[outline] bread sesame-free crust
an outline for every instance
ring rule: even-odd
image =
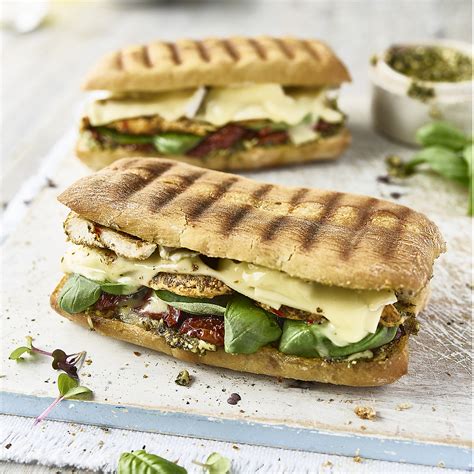
[[[432,274],[434,260],[446,247],[435,224],[423,215],[404,206],[370,197],[316,189],[287,187],[257,182],[240,176],[204,169],[167,159],[151,158],[122,159],[102,170],[79,180],[58,196],[61,202],[85,218],[106,226],[161,245],[191,249],[211,257],[228,258],[262,265],[307,280],[354,289],[378,289],[387,288],[414,295],[425,288]]]
[[[64,317],[85,327],[92,328],[100,334],[158,351],[184,361],[192,363],[199,363],[238,371],[306,381],[311,381],[352,386],[378,386],[392,383],[407,373],[408,361],[408,351],[407,342],[408,336],[404,335],[390,348],[385,357],[372,359],[363,359],[352,361],[329,361],[317,358],[306,358],[288,355],[280,352],[276,349],[268,346],[262,348],[254,354],[228,354],[221,348],[214,352],[208,352],[204,355],[200,356],[191,352],[173,348],[166,343],[163,337],[134,325],[93,314],[87,316],[83,313],[71,314],[64,311],[58,306],[58,295],[66,279],[64,277],[51,296],[51,305],[54,310]]]
[[[121,92],[132,91],[159,91],[199,87],[203,85],[212,86],[222,86],[238,83],[276,83],[284,85],[323,86],[335,86],[351,79],[345,66],[327,45],[317,40],[287,37],[277,38],[263,36],[254,38],[240,37],[218,38],[208,38],[200,40],[179,40],[175,42],[155,41],[145,45],[132,45],[104,56],[86,78],[83,88],[87,90],[104,90]]]
[[[308,162],[335,159],[350,145],[351,137],[348,129],[344,129],[335,135],[297,146],[291,144],[255,147],[247,150],[241,150],[223,155],[213,154],[207,157],[195,157],[183,155],[172,155],[171,159],[206,168],[218,170],[246,170],[259,169]],[[76,155],[89,167],[95,171],[109,165],[119,159],[127,157],[159,157],[158,152],[146,154],[140,151],[131,151],[124,146],[111,149],[99,149],[95,147],[91,147],[88,140],[82,140],[80,136],[76,148]]]

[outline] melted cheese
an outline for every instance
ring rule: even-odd
[[[174,121],[183,117],[193,118],[200,106],[205,94],[204,88],[165,92],[151,95],[109,98],[91,102],[86,109],[86,114],[92,126],[98,126],[107,124],[117,120],[127,119],[144,116],[151,116],[158,115],[168,121]]]
[[[343,118],[342,114],[328,105],[324,89],[305,88],[286,91],[279,84],[252,84],[210,88],[205,94],[204,88],[193,90],[171,91],[149,96],[136,96],[111,98],[92,102],[88,107],[86,113],[92,126],[103,125],[118,120],[144,116],[159,115],[170,122],[183,117],[194,118],[218,126],[231,122],[253,120],[270,120],[274,122],[282,122],[293,126],[299,124],[310,115],[312,124],[321,118],[328,122],[340,122]]]
[[[122,257],[110,258],[101,249],[93,249],[71,244],[63,259],[62,268],[65,273],[78,273],[92,280],[117,282],[129,285],[146,285],[158,272],[205,275],[217,278],[234,290],[252,299],[278,309],[283,305],[313,313],[321,312],[329,321],[328,328],[325,335],[335,344],[341,346],[357,342],[370,333],[375,333],[384,306],[396,302],[396,297],[392,291],[353,290],[337,287],[331,287],[293,277],[285,273],[260,266],[243,262],[237,263],[228,259],[220,259],[217,269],[210,268],[197,256],[190,256],[188,251],[178,251],[173,253],[173,260],[161,258],[159,250],[146,260],[129,260]]]

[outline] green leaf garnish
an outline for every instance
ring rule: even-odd
[[[72,274],[66,282],[61,291],[58,300],[59,306],[65,311],[72,314],[81,312],[96,303],[101,294],[101,285],[78,274]]]
[[[127,285],[121,283],[113,282],[97,282],[100,286],[102,291],[109,294],[116,295],[128,295],[137,292],[138,288],[137,286],[133,286]]]
[[[281,330],[274,315],[255,305],[249,298],[239,295],[231,299],[227,306],[224,317],[224,337],[225,351],[229,353],[239,353],[250,354],[255,352],[261,347],[269,343],[278,340],[281,334]]]
[[[63,373],[58,376],[57,384],[59,392],[59,396],[55,399],[53,403],[46,408],[35,420],[34,425],[35,425],[41,421],[51,412],[53,408],[63,400],[68,399],[77,399],[89,397],[93,392],[88,388],[84,386],[79,386],[79,382],[75,379],[71,377],[64,373]]]
[[[449,123],[440,121],[423,125],[416,133],[416,141],[425,147],[438,146],[446,148],[450,150],[457,151],[462,150],[470,141],[466,135],[459,129]]]
[[[231,466],[231,461],[227,458],[223,456],[216,452],[210,454],[204,464],[200,464],[208,474],[229,474]]]
[[[147,453],[144,449],[135,451],[122,453],[119,459],[117,474],[187,474],[187,470],[184,468],[155,454]]]
[[[196,146],[203,138],[197,135],[182,133],[164,132],[153,137],[153,143],[158,152],[169,155],[177,155],[185,153]]]
[[[176,308],[191,314],[200,315],[215,315],[217,316],[224,315],[226,309],[226,305],[229,300],[229,296],[220,296],[210,299],[186,297],[164,290],[155,290],[157,297],[169,305]]]
[[[463,151],[463,157],[467,165],[468,169],[469,191],[468,216],[472,216],[474,212],[474,190],[473,181],[474,177],[473,174],[473,144],[469,144]]]
[[[17,348],[12,351],[9,357],[10,360],[23,360],[23,359],[22,355],[26,353],[31,354],[34,352],[34,347],[33,349],[32,342],[33,340],[31,336],[27,336],[25,337],[26,341],[26,346],[21,346]]]

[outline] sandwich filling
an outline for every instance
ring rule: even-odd
[[[300,279],[279,271],[248,263],[221,258],[211,258],[190,250],[163,247],[99,225],[71,213],[64,224],[70,243],[62,262],[63,271],[70,276],[58,296],[58,303],[64,311],[117,319],[125,323],[136,325],[162,336],[169,345],[201,354],[223,347],[226,352],[250,354],[269,344],[283,353],[305,357],[320,357],[330,359],[373,357],[375,350],[389,343],[400,334],[399,328],[410,315],[406,308],[402,307],[393,291],[355,290],[325,285]]]
[[[223,87],[202,88],[149,94],[139,93],[123,95],[112,95],[104,99],[93,101],[88,105],[81,129],[81,139],[88,147],[109,150],[120,147],[149,154],[182,155],[199,158],[232,153],[255,148],[288,145],[298,146],[337,134],[343,128],[344,116],[338,109],[334,99],[329,98],[328,90],[323,88],[285,88],[277,84],[248,84]]]

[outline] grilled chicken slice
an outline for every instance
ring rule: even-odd
[[[231,289],[221,281],[213,277],[200,275],[160,273],[152,279],[152,281],[147,285],[154,289],[161,290],[167,290],[173,293],[183,296],[199,298],[212,298],[216,296],[224,295],[232,293]]]
[[[97,224],[81,217],[75,213],[71,212],[64,223],[64,230],[69,239],[75,244],[108,249],[113,251],[118,255],[126,258],[144,260],[151,256],[157,248],[157,245],[111,229]]]

